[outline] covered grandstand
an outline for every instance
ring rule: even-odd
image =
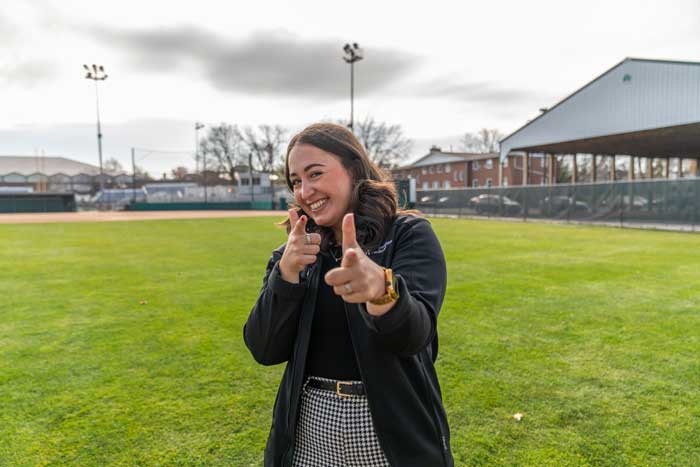
[[[510,153],[522,156],[526,168],[531,157],[544,157],[545,172],[544,183],[568,182],[572,183],[663,178],[679,178],[700,175],[700,63],[627,58],[549,109],[544,109],[539,116],[500,141],[500,155],[502,162]],[[569,180],[563,180],[558,176],[562,163],[568,166]],[[530,179],[525,169],[525,186]]]

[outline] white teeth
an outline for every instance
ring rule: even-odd
[[[310,205],[310,206],[312,210],[316,210],[322,206],[326,201],[326,199],[321,199],[323,200],[320,200],[311,204]]]

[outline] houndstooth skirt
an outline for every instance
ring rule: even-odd
[[[297,426],[294,453],[292,467],[390,467],[379,443],[373,424],[366,396],[341,397],[332,391],[310,387],[307,380],[302,391],[300,414]]]

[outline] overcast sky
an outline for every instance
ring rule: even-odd
[[[157,174],[180,164],[193,166],[194,123],[282,124],[294,132],[319,119],[349,119],[349,67],[342,59],[342,45],[358,41],[366,57],[355,65],[355,115],[401,124],[406,135],[414,140],[413,158],[426,154],[432,143],[457,150],[461,133],[487,127],[510,133],[538,114],[539,107],[549,107],[627,57],[700,61],[700,4],[697,0],[651,1],[440,1],[420,2],[390,1],[217,1],[201,0],[194,2],[137,1],[3,0],[0,24],[0,155],[61,155],[97,165],[95,90],[93,82],[84,79],[83,63],[104,65],[110,77],[99,85],[104,155],[130,165],[130,147],[154,149],[159,152],[137,151],[138,164]]]

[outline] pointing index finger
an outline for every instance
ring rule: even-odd
[[[299,214],[295,212],[294,216],[297,220],[296,221],[292,226],[293,232],[298,235],[304,234],[307,221],[307,216],[303,214],[300,218],[298,215]],[[292,218],[290,215],[290,222]]]
[[[288,210],[290,225],[290,229],[294,229],[296,225],[299,218],[298,212],[294,209],[293,208]]]

